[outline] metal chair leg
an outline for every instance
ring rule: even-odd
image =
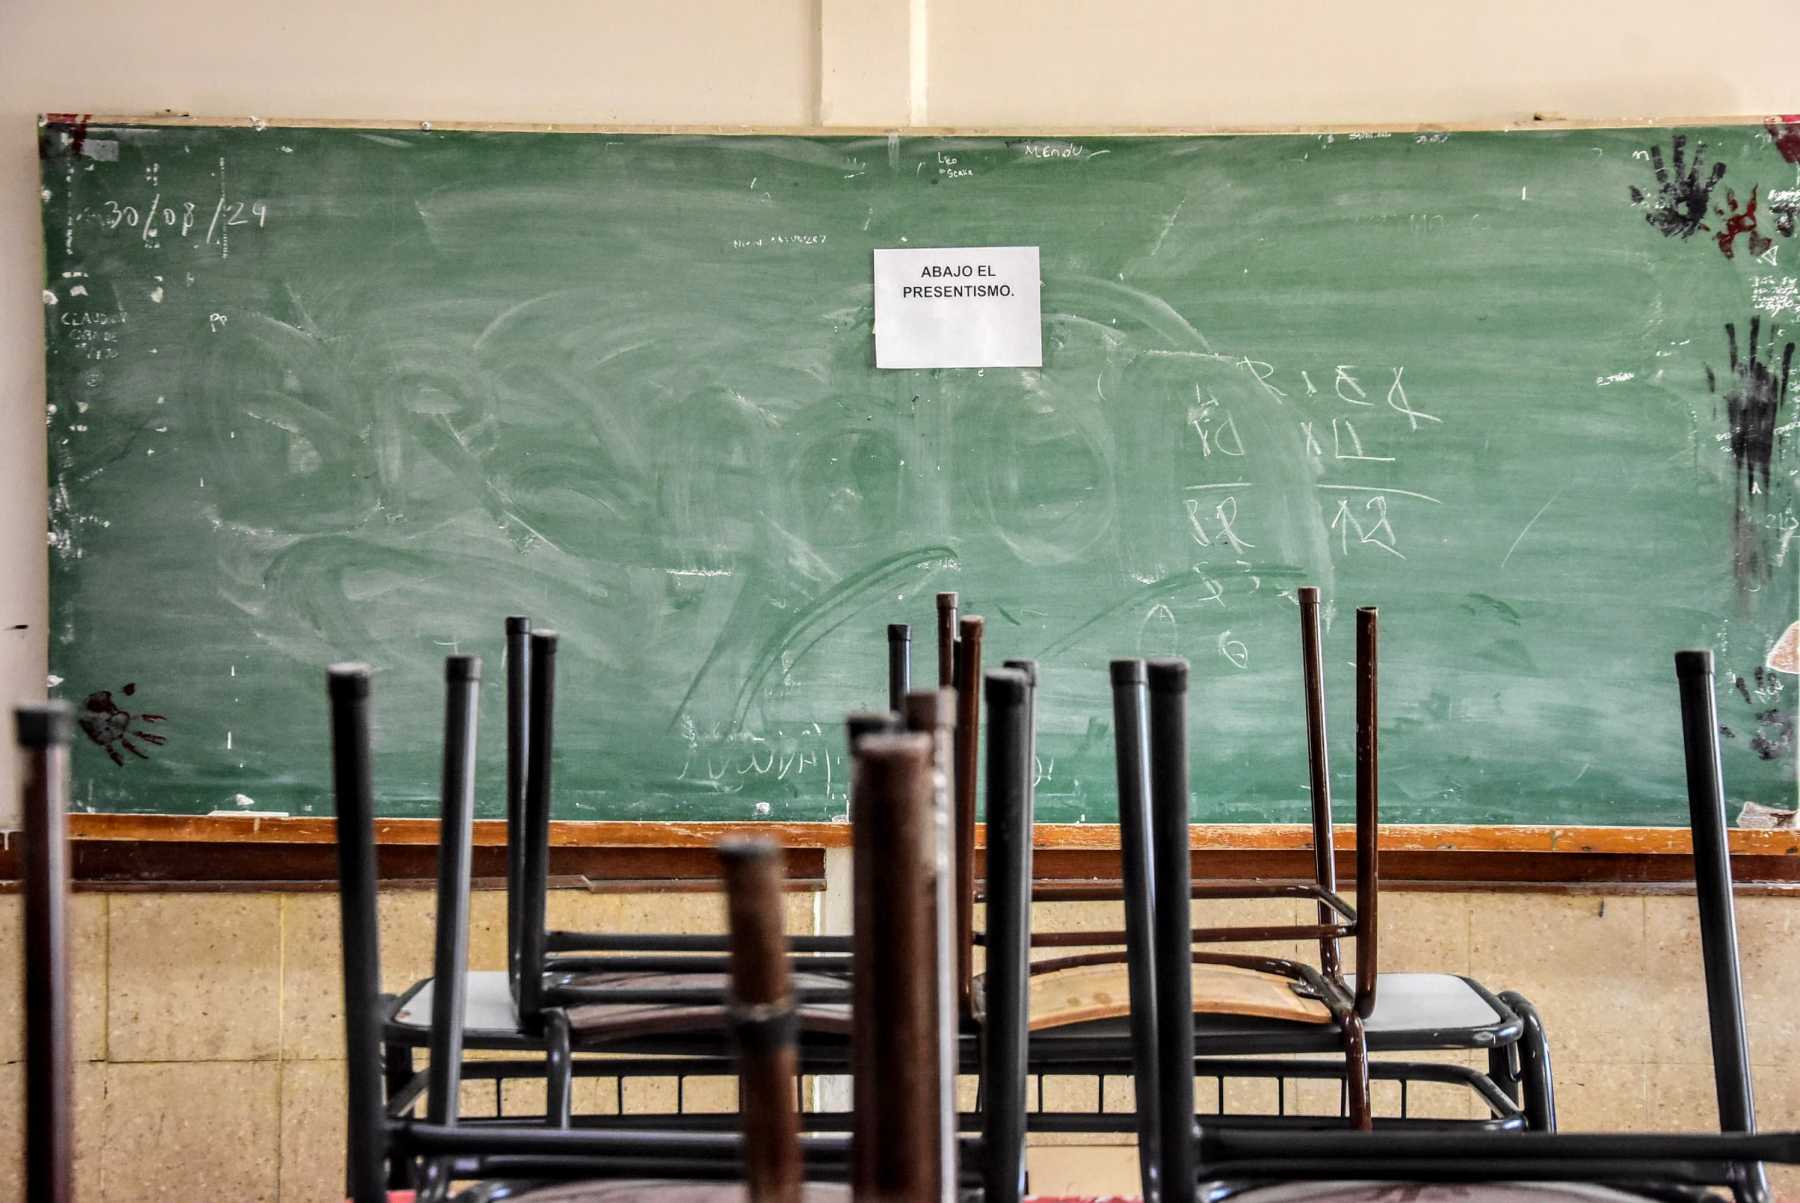
[[[1541,1016],[1534,1004],[1518,992],[1507,991],[1498,996],[1523,1019],[1524,1029],[1517,1047],[1522,1106],[1530,1130],[1553,1132],[1557,1126],[1551,1059],[1547,1037]]]

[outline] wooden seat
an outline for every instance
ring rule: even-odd
[[[1035,1032],[1102,1020],[1122,1018],[1130,1014],[1129,970],[1125,963],[1075,966],[1031,976],[1028,992],[1028,1029]],[[1320,1000],[1296,993],[1295,982],[1282,976],[1231,966],[1194,964],[1191,972],[1194,1013],[1232,1015],[1323,1025],[1332,1022],[1330,1011]],[[985,978],[977,978],[976,993],[978,1013],[985,1010]]]
[[[571,1031],[584,1038],[633,1038],[716,1028],[723,1030],[727,1022],[726,1008],[721,1004],[684,1002],[660,1003],[586,1003],[566,1008]],[[724,990],[729,984],[728,973],[658,973],[645,971],[588,973],[571,979],[568,985],[586,988],[675,989],[714,988]],[[848,1036],[851,1029],[851,1007],[846,1003],[803,1003],[795,1008],[796,1019],[802,1029]],[[797,987],[826,989],[843,986],[841,979],[819,974],[795,973],[792,979]]]

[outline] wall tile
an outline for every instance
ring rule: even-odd
[[[281,1065],[279,1144],[279,1203],[342,1203],[344,1187],[345,1124],[345,1073],[343,1061],[290,1061]]]
[[[1029,1190],[1032,1194],[1054,1196],[1138,1196],[1142,1193],[1135,1145],[1093,1146],[1033,1145],[1027,1149],[1026,1159]]]
[[[1435,972],[1469,974],[1471,970],[1470,951],[1470,895],[1459,893],[1432,893],[1388,890],[1382,893],[1379,900],[1379,971],[1384,972]],[[1355,941],[1343,942],[1345,968],[1353,968]]]
[[[261,1059],[276,1056],[279,1047],[281,938],[279,896],[255,894],[146,894],[112,896],[108,910],[108,1057],[113,1061],[188,1061]]]
[[[285,1058],[337,1059],[343,1055],[343,1039],[340,912],[336,893],[285,895],[282,900],[282,924],[285,948],[281,985],[282,999],[281,1050]],[[402,992],[431,974],[435,927],[435,893],[429,890],[384,890],[377,905],[383,990]],[[472,893],[468,964],[473,969],[502,969],[505,964],[505,892],[484,890]]]
[[[77,1199],[92,1200],[102,1199],[103,1184],[101,1154],[107,1135],[105,1123],[105,1093],[107,1066],[96,1062],[81,1062],[75,1068],[74,1188]],[[0,1065],[0,1182],[23,1183],[24,1099],[24,1066],[22,1062]]]
[[[1645,898],[1648,962],[1660,988],[1646,1000],[1649,1060],[1667,1063],[1683,1062],[1711,1066],[1711,1057],[1696,901],[1689,894]],[[1800,907],[1794,898],[1775,896],[1736,898],[1737,931],[1751,1061],[1773,1060],[1800,1040],[1800,1014],[1791,1002],[1800,996],[1800,960],[1793,952],[1800,939]]]
[[[1474,977],[1492,991],[1517,990],[1534,1002],[1543,1016],[1554,1061],[1642,1062],[1645,1058],[1642,1015],[1662,989],[1663,974],[1651,971],[1645,957],[1643,898],[1474,893],[1467,895],[1471,909],[1471,965]]]
[[[181,1203],[200,1198],[230,1199],[235,1203],[275,1203],[281,1147],[279,1113],[282,1066],[272,1062],[112,1064],[107,1069],[105,1147],[103,1153],[104,1203]]]
[[[1645,1065],[1634,1062],[1577,1061],[1566,1058],[1554,1065],[1558,1130],[1571,1132],[1634,1131],[1650,1130],[1651,1113],[1646,1104],[1645,1092],[1648,1075]]]
[[[106,1057],[107,963],[107,894],[77,893],[70,898],[68,945],[74,1059],[79,1060],[101,1060]],[[15,1062],[22,1058],[23,978],[17,959],[23,948],[23,902],[20,893],[0,894],[0,948],[12,950],[7,966],[0,970],[0,1064]]]

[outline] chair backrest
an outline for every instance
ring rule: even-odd
[[[935,1203],[942,1195],[936,1036],[931,1020],[936,989],[929,966],[935,940],[932,740],[921,733],[871,734],[857,745],[852,774],[854,933],[852,1065],[854,1071],[853,1182],[855,1198],[896,1203]]]
[[[507,962],[510,988],[516,1004],[518,993],[520,948],[526,911],[523,904],[525,843],[524,802],[528,743],[530,660],[530,619],[524,616],[509,616],[505,621],[506,724],[505,830],[506,836]]]
[[[17,741],[25,756],[22,790],[24,930],[25,1161],[26,1199],[31,1203],[66,1203],[73,1198],[73,1102],[67,928],[69,859],[66,812],[71,711],[64,703],[19,707],[15,713]]]
[[[1031,901],[1033,804],[1029,678],[1016,668],[987,673],[985,681],[988,728],[986,775],[987,832],[986,953],[983,1041],[983,1142],[986,1203],[1015,1203],[1023,1197],[1029,1014],[1029,917]]]
[[[1718,747],[1713,658],[1709,649],[1676,652],[1697,901],[1718,1112],[1723,1132],[1754,1132],[1756,1127],[1752,1079],[1743,1008],[1723,786]],[[1760,1164],[1751,1170],[1765,1192],[1768,1186]]]
[[[327,673],[331,720],[333,794],[336,818],[346,1046],[346,1170],[352,1203],[385,1203],[387,1134],[383,1097],[379,946],[376,894],[377,889],[368,715],[370,671],[366,664],[334,664]]]
[[[750,1203],[799,1203],[803,1175],[794,1089],[796,1078],[795,1011],[782,909],[783,858],[778,844],[764,838],[733,838],[719,846],[727,899],[731,992],[728,1013],[737,1053],[746,1182]]]

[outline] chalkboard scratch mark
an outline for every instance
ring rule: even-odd
[[[1207,583],[1200,575],[1184,571],[1169,575],[1153,582],[1095,613],[1041,649],[1037,654],[1039,658],[1046,658],[1066,650],[1073,645],[1081,635],[1104,620],[1122,611],[1135,610],[1147,602],[1152,602]]]
[[[1321,490],[1346,491],[1357,491],[1404,496],[1419,499],[1435,504],[1443,504],[1439,499],[1423,493],[1400,489],[1383,487],[1320,483],[1315,486]]]
[[[1564,490],[1560,489],[1542,505],[1516,537],[1502,561],[1500,567],[1503,571],[1510,558],[1527,534],[1548,509],[1562,494]]]
[[[830,632],[884,598],[892,579],[918,568],[954,562],[955,551],[947,546],[927,546],[906,551],[879,561],[841,580],[766,638],[737,694],[732,716],[733,727],[739,727],[764,682],[790,650],[800,646],[802,655]],[[684,693],[670,719],[668,730],[677,729],[700,687],[741,627],[742,610],[748,600],[740,593],[739,603]]]
[[[996,609],[1006,621],[1016,626],[1022,626],[1022,623],[1004,606],[996,602],[994,604]]]
[[[1168,215],[1161,228],[1150,253],[1153,258],[1159,253],[1163,244],[1176,222],[1188,198],[1184,197]]]

